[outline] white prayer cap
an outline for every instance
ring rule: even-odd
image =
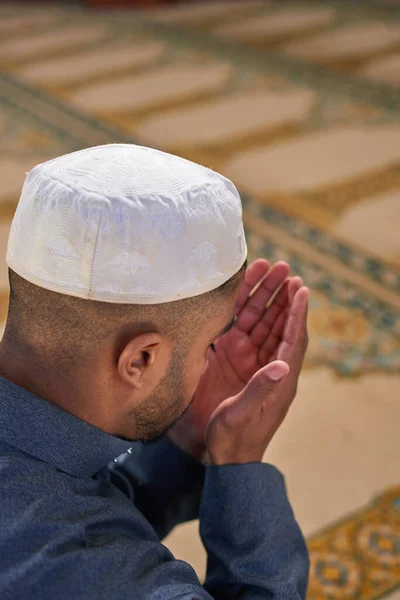
[[[36,166],[27,176],[13,222],[8,243],[7,265],[23,278],[43,288],[81,298],[117,303],[157,304],[196,296],[215,289],[234,275],[244,263],[247,252],[242,221],[241,201],[235,186],[221,175],[184,159],[151,149],[128,144],[113,144],[90,148],[62,156]]]

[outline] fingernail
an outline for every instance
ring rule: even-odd
[[[269,378],[275,381],[278,381],[284,377],[286,371],[280,366],[275,366],[273,367],[272,367],[268,374]]]

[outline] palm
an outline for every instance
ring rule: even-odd
[[[196,423],[200,431],[205,428],[211,415],[220,402],[239,393],[258,370],[276,358],[282,341],[284,327],[288,308],[293,297],[302,284],[300,277],[286,280],[290,270],[287,263],[279,262],[270,269],[267,261],[260,259],[250,265],[246,272],[245,279],[239,292],[235,308],[236,322],[230,331],[219,339],[215,346],[215,351],[209,350],[209,363],[197,389],[193,409],[196,413]],[[261,280],[262,282],[254,293],[250,293]],[[273,303],[266,307],[278,290]]]
[[[267,261],[258,259],[248,267],[244,281],[239,291],[235,307],[236,321],[231,330],[219,339],[215,346],[215,352],[209,348],[208,357],[208,366],[198,385],[194,399],[190,407],[172,429],[169,434],[172,440],[197,458],[202,458],[205,450],[204,438],[208,423],[214,412],[223,401],[239,394],[258,370],[277,358],[290,363],[290,373],[280,387],[284,396],[293,399],[304,354],[303,349],[294,360],[293,352],[299,331],[306,341],[306,325],[298,320],[308,300],[297,293],[303,285],[300,277],[288,278],[289,270],[288,263],[279,262],[270,269]]]

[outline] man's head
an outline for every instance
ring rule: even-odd
[[[30,283],[10,270],[10,308],[3,344],[17,363],[22,360],[37,373],[33,390],[45,397],[47,386],[53,392],[58,377],[60,392],[64,382],[73,382],[77,396],[63,406],[93,424],[115,435],[129,439],[151,439],[158,436],[171,426],[190,404],[201,376],[206,366],[209,346],[231,325],[234,309],[234,300],[244,272],[243,267],[233,277],[213,291],[188,299],[156,305],[140,305],[116,304],[86,300],[53,292]],[[89,397],[82,392],[86,389],[93,395]]]
[[[0,368],[9,378],[102,429],[125,438],[149,439],[163,432],[189,404],[205,366],[208,347],[232,319],[235,294],[241,281],[246,252],[240,197],[234,185],[224,177],[181,158],[139,146],[118,144],[88,149],[60,157],[36,167],[28,174],[10,233],[7,256],[10,273],[11,296],[9,316],[1,352]],[[12,354],[12,360],[6,374],[4,365]]]

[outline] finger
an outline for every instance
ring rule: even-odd
[[[297,292],[303,285],[303,281],[301,277],[297,276],[291,278],[289,286],[288,295],[288,299],[289,305],[291,305],[293,301],[294,297]]]
[[[275,321],[273,327],[264,343],[261,347],[259,351],[258,358],[258,363],[261,365],[265,365],[267,364],[276,357],[276,353],[282,340],[283,333],[287,316],[285,310],[279,314],[279,315]]]
[[[249,296],[243,307],[237,317],[236,326],[242,331],[246,333],[250,332],[263,315],[267,304],[272,297],[283,283],[290,272],[290,268],[288,264],[284,262],[278,262],[272,267],[256,290],[255,293]]]
[[[259,353],[258,361],[260,365],[264,365],[277,358],[277,352],[282,339],[288,313],[295,294],[302,286],[302,279],[299,277],[292,277],[294,278],[289,278],[285,284],[288,288],[288,300],[284,311],[274,315],[274,322],[268,336],[266,336]],[[274,306],[272,305],[269,310]]]
[[[258,359],[259,365],[265,365],[276,357],[276,352],[282,339],[288,313],[292,301],[296,293],[303,285],[303,280],[299,277],[290,277],[283,285],[279,293],[275,298],[272,304],[266,310],[263,318],[254,328],[250,336],[254,344],[260,348]],[[261,341],[261,331],[264,323],[266,324],[264,331],[264,337]]]
[[[266,341],[276,321],[281,313],[285,314],[286,309],[288,306],[288,292],[290,280],[286,280],[270,306],[264,309],[264,313],[258,322],[251,331],[250,337],[255,346],[260,348]]]
[[[278,360],[257,371],[241,394],[238,397],[241,408],[247,411],[250,408],[258,408],[267,398],[271,394],[275,392],[280,383],[288,374],[290,370],[288,364],[282,360]]]
[[[256,285],[267,273],[270,267],[269,262],[264,259],[257,259],[246,269],[246,273],[235,304],[235,314],[238,314],[241,309],[244,305],[249,295],[249,294]]]
[[[290,363],[294,353],[298,353],[298,358],[301,360],[305,352],[305,345],[307,338],[307,320],[309,289],[306,287],[302,287],[295,294],[287,319],[283,334],[282,342],[278,350],[277,357],[281,360],[286,360]]]

